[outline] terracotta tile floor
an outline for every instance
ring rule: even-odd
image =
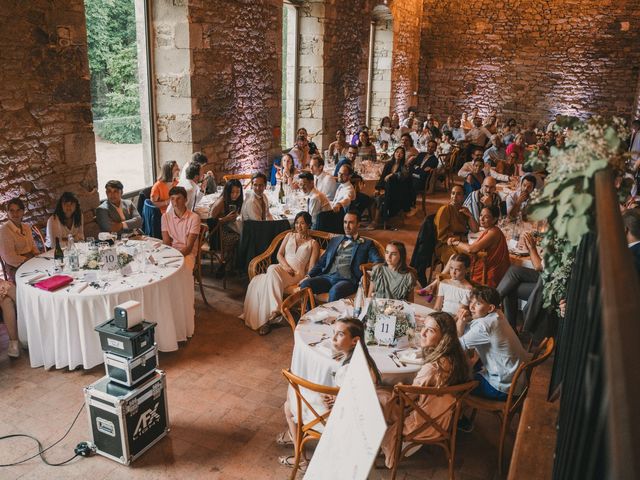
[[[220,282],[210,278],[206,290],[211,307],[207,308],[196,293],[196,334],[177,351],[160,355],[160,366],[167,374],[169,412],[172,426],[171,433],[130,467],[125,467],[100,456],[76,459],[66,466],[55,468],[44,465],[37,457],[19,466],[0,469],[0,479],[72,479],[76,478],[109,479],[144,479],[199,478],[232,480],[241,479],[286,479],[291,472],[277,463],[278,456],[289,453],[288,449],[277,446],[273,438],[286,427],[281,409],[286,389],[280,370],[289,366],[293,337],[287,328],[276,329],[268,336],[260,337],[245,327],[237,317],[241,312],[245,286],[238,278],[230,281],[227,290],[222,290]],[[29,433],[39,438],[46,447],[63,434],[84,400],[82,388],[105,374],[101,366],[87,371],[48,371],[30,368],[26,352],[17,360],[9,360],[6,354],[8,340],[4,326],[0,326],[0,436],[20,432]],[[490,479],[495,477],[497,450],[497,421],[481,414],[472,433],[459,435],[456,459],[456,478],[460,480]],[[434,447],[424,449],[401,464],[398,479],[444,479],[448,477],[446,461],[442,452]],[[51,463],[67,459],[78,442],[89,439],[88,421],[84,410],[68,437],[46,454]],[[384,243],[392,237],[404,241],[411,252],[423,213],[419,212],[416,216],[407,220],[401,231],[366,232]],[[34,443],[20,438],[0,442],[0,463],[9,463],[35,452]],[[389,479],[391,474],[385,469],[372,470],[370,479]],[[441,194],[429,206],[429,213],[447,198]]]

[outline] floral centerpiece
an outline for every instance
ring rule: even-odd
[[[609,167],[622,176],[627,170],[628,155],[625,141],[630,136],[623,119],[617,118],[606,120],[600,117],[593,117],[585,121],[572,117],[561,117],[558,121],[558,126],[567,130],[565,148],[551,147],[548,158],[540,157],[534,151],[529,157],[529,164],[535,170],[546,169],[548,175],[542,192],[533,192],[530,219],[548,221],[548,229],[541,241],[546,268],[542,271],[544,307],[557,306],[566,296],[567,287],[578,246],[586,233],[593,230],[595,221],[594,183],[595,173]],[[623,197],[625,192],[620,188],[619,193]]]
[[[133,256],[125,252],[122,252],[118,253],[118,259],[117,257],[119,267],[122,268],[133,261],[134,260]]]
[[[84,264],[81,268],[85,270],[97,270],[100,266],[98,249],[94,250],[90,250],[87,255],[86,260]]]
[[[377,345],[378,341],[375,335],[376,324],[379,320],[381,315],[392,316],[396,318],[395,329],[392,345],[396,345],[401,338],[406,337],[410,342],[415,335],[416,322],[413,310],[409,304],[403,301],[390,299],[379,299],[373,298],[369,304],[365,317],[366,325],[366,331],[365,336],[367,345]]]

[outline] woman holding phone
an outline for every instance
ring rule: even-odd
[[[236,220],[241,211],[243,200],[242,186],[239,180],[235,179],[227,182],[224,186],[222,196],[215,201],[211,208],[209,226],[214,227],[218,222],[222,224],[221,229],[221,238],[223,246],[223,253],[226,269],[221,269],[217,275],[220,278],[233,269],[235,253],[240,239],[240,234]]]

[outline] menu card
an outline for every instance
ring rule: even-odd
[[[305,474],[304,478],[321,480],[332,479],[357,480],[366,480],[368,476],[387,428],[365,357],[359,343],[356,348],[324,431]]]

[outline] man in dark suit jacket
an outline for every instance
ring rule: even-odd
[[[136,208],[131,201],[122,199],[123,187],[122,183],[117,180],[109,180],[105,186],[106,190],[107,200],[103,201],[96,209],[96,220],[101,232],[129,232],[137,228],[142,228],[142,219]]]
[[[348,296],[356,291],[361,277],[360,265],[369,262],[377,263],[383,261],[372,241],[359,237],[358,230],[361,216],[356,212],[349,212],[345,215],[343,224],[345,235],[338,235],[330,240],[324,253],[309,273],[300,283],[301,288],[310,287],[315,294],[329,292],[329,301],[334,301]]]
[[[635,266],[638,273],[640,276],[640,209],[636,208],[629,209],[622,213],[622,218],[627,242],[633,256]]]

